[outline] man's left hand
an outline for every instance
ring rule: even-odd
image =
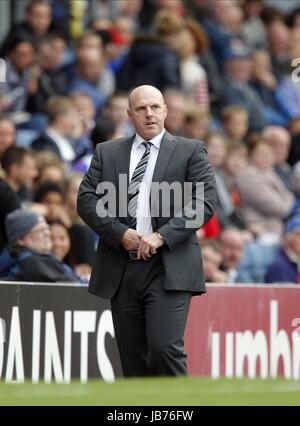
[[[137,257],[139,259],[147,260],[149,258],[154,254],[156,254],[158,248],[159,248],[164,245],[164,240],[158,237],[157,232],[155,232],[150,235],[146,236],[143,236],[140,240]]]

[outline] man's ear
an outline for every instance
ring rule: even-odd
[[[130,109],[127,109],[127,115],[131,120],[131,113]]]
[[[165,114],[165,119],[167,117],[168,109],[166,104],[164,104]]]

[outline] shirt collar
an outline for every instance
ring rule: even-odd
[[[160,147],[160,145],[165,132],[165,129],[163,129],[162,132],[153,138],[148,141],[151,142],[158,150]],[[136,133],[133,144],[133,147],[135,150],[139,148],[139,146],[146,140]]]

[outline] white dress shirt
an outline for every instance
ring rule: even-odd
[[[76,156],[74,148],[72,146],[71,142],[66,138],[60,135],[56,130],[51,127],[47,127],[46,133],[56,144],[60,152],[62,159],[66,162],[70,162],[74,160]]]
[[[154,232],[151,224],[150,201],[150,192],[153,175],[161,143],[165,130],[165,128],[161,133],[149,141],[152,145],[150,151],[150,155],[145,173],[139,189],[139,193],[137,203],[137,221],[136,230],[143,235],[149,235]],[[132,145],[130,161],[129,181],[131,181],[135,168],[145,152],[145,148],[142,144],[145,140],[137,134],[136,135]]]

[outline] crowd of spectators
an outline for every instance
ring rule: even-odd
[[[59,2],[53,0],[30,0],[27,6],[23,21],[14,25],[1,43],[0,54],[6,63],[6,82],[0,85],[0,279],[16,280],[88,282],[92,267],[98,238],[76,215],[76,196],[83,174],[87,169],[97,143],[132,134],[132,127],[127,117],[128,92],[134,87],[143,84],[154,85],[162,91],[168,108],[166,129],[174,134],[204,140],[216,176],[217,194],[217,207],[215,215],[198,233],[207,281],[219,283],[300,283],[300,76],[295,59],[300,57],[300,7],[283,10],[280,2],[257,0],[142,0],[94,1],[93,16],[81,14],[77,23],[70,10],[57,10]],[[84,10],[84,0],[66,4],[75,3]]]

